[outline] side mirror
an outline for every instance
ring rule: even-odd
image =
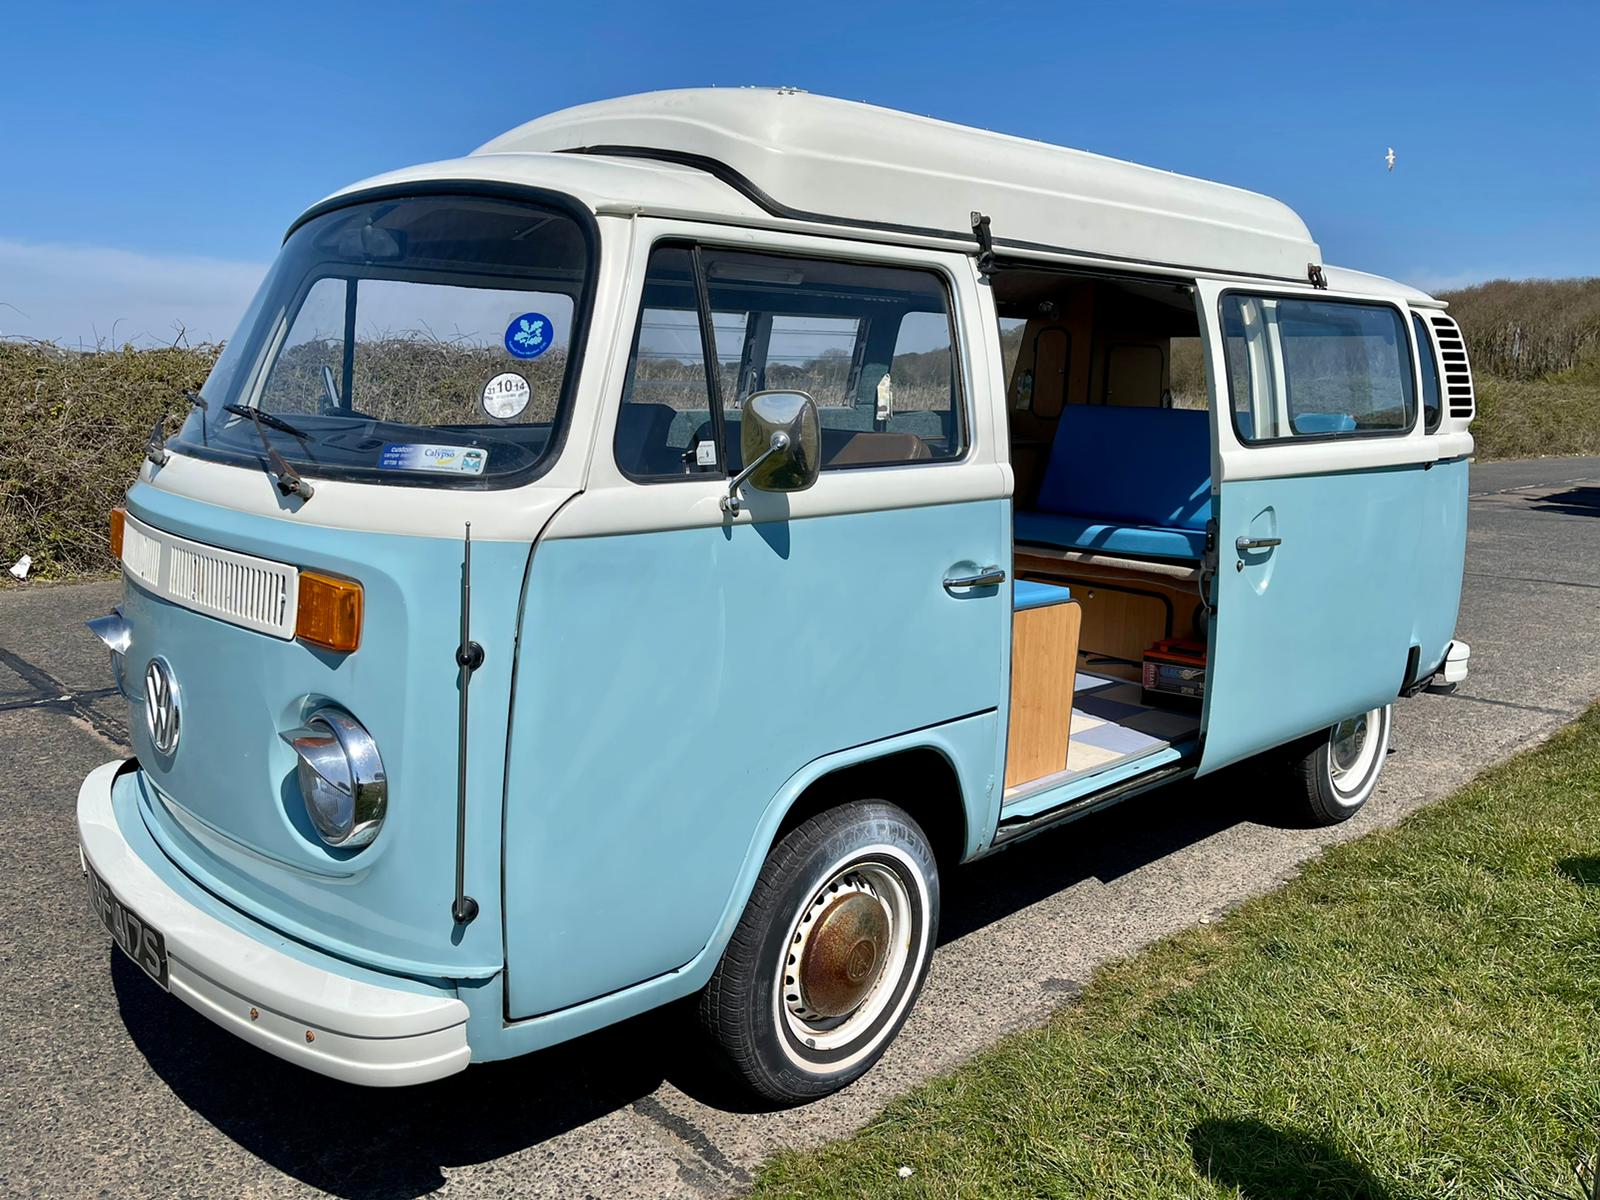
[[[734,516],[741,510],[740,487],[747,482],[759,490],[774,492],[804,491],[816,482],[820,468],[820,422],[816,404],[808,393],[797,391],[764,391],[751,394],[745,401],[741,425],[741,447],[745,468],[730,482],[728,494],[722,499],[722,510]]]

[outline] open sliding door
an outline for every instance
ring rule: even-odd
[[[1394,700],[1404,681],[1416,595],[1423,475],[1431,456],[1417,429],[1414,370],[1404,312],[1388,301],[1329,296],[1326,291],[1272,291],[1201,281],[1199,288],[1212,390],[1216,611],[1209,628],[1202,774]]]

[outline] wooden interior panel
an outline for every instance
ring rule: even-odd
[[[1204,640],[1205,632],[1199,611],[1201,604],[1198,578],[1184,579],[1162,574],[1098,564],[1071,562],[1018,550],[1014,560],[1017,577],[1070,585],[1075,600],[1082,608],[1080,648],[1083,653],[1139,662],[1149,645],[1168,636]]]
[[[1073,601],[1014,613],[1013,622],[1011,700],[1004,788],[1010,788],[1066,769],[1082,609]]]
[[[1007,397],[1012,464],[1015,477],[1014,497],[1019,507],[1031,507],[1039,489],[1063,405],[1085,403],[1088,397],[1095,283],[1088,281],[1067,282],[1057,278],[1049,287],[1052,309],[1028,317],[1008,384]]]
[[[1166,386],[1166,347],[1161,343],[1123,343],[1109,347],[1107,362],[1105,401],[1107,405],[1160,407]]]
[[[1083,611],[1081,649],[1085,654],[1099,654],[1130,661],[1139,661],[1146,647],[1167,636],[1167,608],[1160,597],[1073,584],[1074,595],[1079,596]]]

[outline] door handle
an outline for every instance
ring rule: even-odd
[[[1005,570],[995,565],[984,568],[976,574],[956,577],[944,577],[943,587],[948,591],[960,589],[995,586],[1004,582],[1007,578]]]
[[[1251,537],[1241,536],[1236,539],[1235,544],[1236,551],[1242,554],[1251,551],[1269,549],[1281,545],[1282,539],[1278,537]]]

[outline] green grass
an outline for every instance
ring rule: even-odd
[[[1117,1197],[1381,1198],[1583,1196],[1576,1168],[1600,1143],[1600,709],[1597,705],[1579,723],[1392,830],[1333,849],[1282,890],[1099,972],[1078,1003],[897,1102],[859,1136],[812,1153],[781,1154],[759,1175],[756,1196]]]

